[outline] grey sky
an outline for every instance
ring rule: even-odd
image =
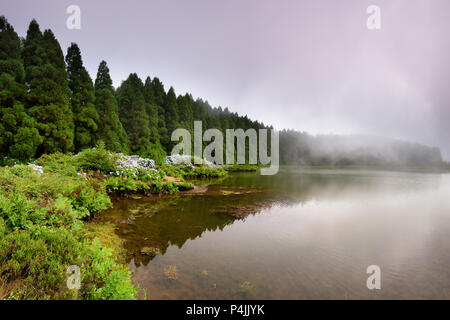
[[[446,158],[450,158],[449,122],[450,118],[450,60],[448,56],[450,47],[450,0],[312,0],[308,1],[292,0],[174,0],[126,1],[2,0],[0,9],[21,36],[25,35],[30,20],[35,17],[42,29],[51,28],[59,40],[65,53],[70,42],[77,42],[81,48],[85,64],[94,78],[100,60],[108,61],[116,87],[131,72],[137,72],[142,78],[158,76],[167,88],[172,84],[179,94],[187,92],[206,99],[214,106],[222,106],[279,128],[292,128],[313,133],[354,133],[373,134],[417,141],[441,147]],[[79,5],[82,12],[82,30],[68,30],[66,26],[66,8],[71,4]],[[381,7],[381,30],[373,31],[366,29],[366,9],[371,3]]]

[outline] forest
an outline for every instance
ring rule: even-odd
[[[109,151],[133,154],[161,161],[172,150],[171,133],[178,128],[186,128],[192,133],[194,120],[201,120],[205,129],[216,128],[224,132],[228,129],[252,129],[273,128],[221,107],[213,107],[204,99],[194,98],[192,94],[177,95],[173,86],[166,90],[162,81],[157,77],[142,79],[134,72],[115,89],[106,60],[100,62],[94,81],[84,66],[80,49],[76,43],[71,44],[65,55],[58,41],[50,29],[42,31],[35,20],[31,21],[25,38],[20,37],[2,15],[0,23],[0,161],[7,164],[13,160],[23,162],[56,152],[77,153],[103,142]],[[443,163],[439,149],[413,143],[367,137],[330,135],[324,136],[313,136],[307,133],[293,130],[281,130],[280,135],[280,164],[303,165],[384,165],[435,166]]]
[[[108,65],[104,60],[100,62],[94,82],[83,65],[81,53],[77,44],[72,43],[65,56],[57,40],[51,30],[42,31],[35,20],[31,21],[25,39],[21,39],[4,17],[0,17],[0,91],[0,132],[2,132],[0,143],[0,152],[2,156],[25,161],[48,153],[61,152],[78,152],[86,148],[91,148],[103,140],[108,150],[159,159],[171,150],[172,144],[170,138],[172,131],[178,128],[185,128],[192,131],[194,119],[201,120],[206,127],[222,129],[231,128],[264,128],[263,124],[238,115],[220,107],[212,108],[207,101],[193,98],[191,94],[177,95],[173,87],[166,91],[163,84],[157,77],[141,80],[136,73],[132,73],[116,90],[113,86]]]

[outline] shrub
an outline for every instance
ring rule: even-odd
[[[165,162],[166,153],[162,146],[158,143],[159,144],[152,144],[151,146],[142,156],[146,158],[152,159],[154,160],[156,164],[161,165]]]
[[[104,173],[108,173],[116,170],[116,161],[117,157],[105,149],[104,143],[100,143],[96,148],[86,149],[81,152],[75,156],[76,160],[78,166],[84,170],[91,170],[95,171],[99,170]]]
[[[72,206],[79,212],[79,217],[87,217],[92,213],[107,209],[113,205],[104,188],[102,188],[99,191],[95,190],[93,186],[87,183],[77,185],[77,188],[72,190],[70,195],[71,201]]]
[[[109,173],[111,175],[119,177],[127,177],[131,179],[135,179],[146,182],[162,179],[164,177],[163,173],[155,169],[154,168],[155,164],[153,160],[134,156],[126,156],[119,154],[117,161],[117,170]]]
[[[22,194],[18,193],[14,193],[10,198],[5,197],[4,195],[0,194],[0,216],[4,219],[7,229],[13,230],[30,226],[33,222],[37,222],[42,219],[39,211],[34,210],[34,201],[28,199]]]
[[[177,166],[165,164],[161,166],[161,170],[164,172],[164,176],[165,175],[178,178],[183,178],[184,174],[187,169],[187,167],[181,166]]]
[[[127,192],[144,192],[150,189],[148,184],[141,181],[132,179],[127,177],[108,177],[107,179],[103,180],[101,184],[105,188],[108,193]]]
[[[179,191],[183,191],[190,190],[194,188],[194,185],[192,183],[186,182],[180,182],[182,183],[177,183],[178,189]]]
[[[73,224],[76,229],[79,225],[79,219],[95,212],[106,209],[111,206],[111,201],[108,196],[105,189],[81,177],[71,177],[58,174],[46,173],[40,175],[31,168],[21,165],[13,168],[0,168],[0,216],[4,219],[7,226],[10,230],[28,228],[31,224],[48,225],[62,225],[69,226]]]
[[[178,184],[174,182],[170,181],[166,182],[157,182],[152,185],[152,190],[154,193],[165,194],[173,194],[178,192],[179,191]]]
[[[126,267],[117,265],[111,257],[112,255],[111,250],[106,248],[102,248],[99,239],[95,238],[91,245],[87,246],[85,254],[90,258],[90,267],[82,278],[82,282],[88,284],[82,290],[86,299],[105,300],[128,300],[135,299],[138,292],[137,288],[133,286],[131,279],[131,274]]]
[[[194,178],[205,177],[203,178],[222,177],[228,174],[227,173],[224,169],[217,167],[207,167],[204,166],[200,167],[195,167],[185,171],[184,173],[184,177],[190,177]]]
[[[0,241],[0,273],[5,281],[12,280],[20,285],[18,290],[13,289],[6,298],[23,299],[67,299],[76,297],[76,292],[70,292],[66,286],[66,277],[65,270],[69,265],[81,263],[77,256],[81,253],[79,239],[77,239],[68,231],[64,229],[52,229],[42,228],[34,232],[30,230],[18,230],[8,234]]]
[[[222,177],[228,174],[222,167],[192,166],[192,167],[181,165],[173,166],[175,165],[166,165],[161,166],[161,168],[165,173],[166,175],[179,178],[196,178],[203,177],[205,178]]]
[[[138,290],[132,285],[130,272],[123,266],[117,265],[111,256],[110,250],[100,246],[100,242],[96,238],[91,242],[85,240],[80,236],[64,228],[50,228],[42,227],[31,230],[20,230],[12,232],[0,239],[0,274],[3,280],[6,281],[14,279],[15,284],[20,284],[17,289],[12,289],[5,298],[14,299],[72,299],[76,298],[89,299],[135,299]],[[65,271],[69,265],[79,265],[81,272],[81,287],[79,291],[69,289],[66,284],[68,276]]]
[[[3,218],[0,217],[0,238],[1,240],[4,235],[6,231],[6,226],[4,221]]]
[[[37,165],[44,167],[44,172],[58,174],[66,176],[76,176],[80,169],[75,157],[71,154],[64,154],[59,152],[52,154],[42,156],[34,162]]]

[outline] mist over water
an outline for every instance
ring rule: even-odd
[[[307,165],[339,165],[343,166],[354,165],[379,166],[387,165],[402,166],[415,166],[434,167],[438,168],[443,165],[443,161],[441,151],[438,147],[431,147],[416,143],[373,136],[361,135],[319,135],[313,136],[305,132],[287,131],[282,131],[280,135],[281,161],[284,164]]]

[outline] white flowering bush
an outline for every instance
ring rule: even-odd
[[[155,169],[155,161],[151,159],[143,158],[136,156],[126,156],[122,154],[118,154],[118,158],[116,161],[116,171],[109,172],[109,174],[114,176],[121,177],[127,177],[140,180],[147,181],[157,181],[162,179],[162,173]]]
[[[87,173],[84,172],[80,173],[80,172],[76,174],[81,177],[83,177],[86,181],[87,179]]]
[[[39,166],[31,163],[27,165],[40,175],[44,174],[43,173],[43,167],[41,166]]]
[[[217,166],[213,163],[204,159],[199,159],[198,157],[194,157],[187,155],[172,155],[170,156],[166,156],[165,161],[166,164],[173,165],[182,165],[190,167],[193,167],[194,162],[195,163],[201,163],[201,165],[208,167],[215,167]]]

